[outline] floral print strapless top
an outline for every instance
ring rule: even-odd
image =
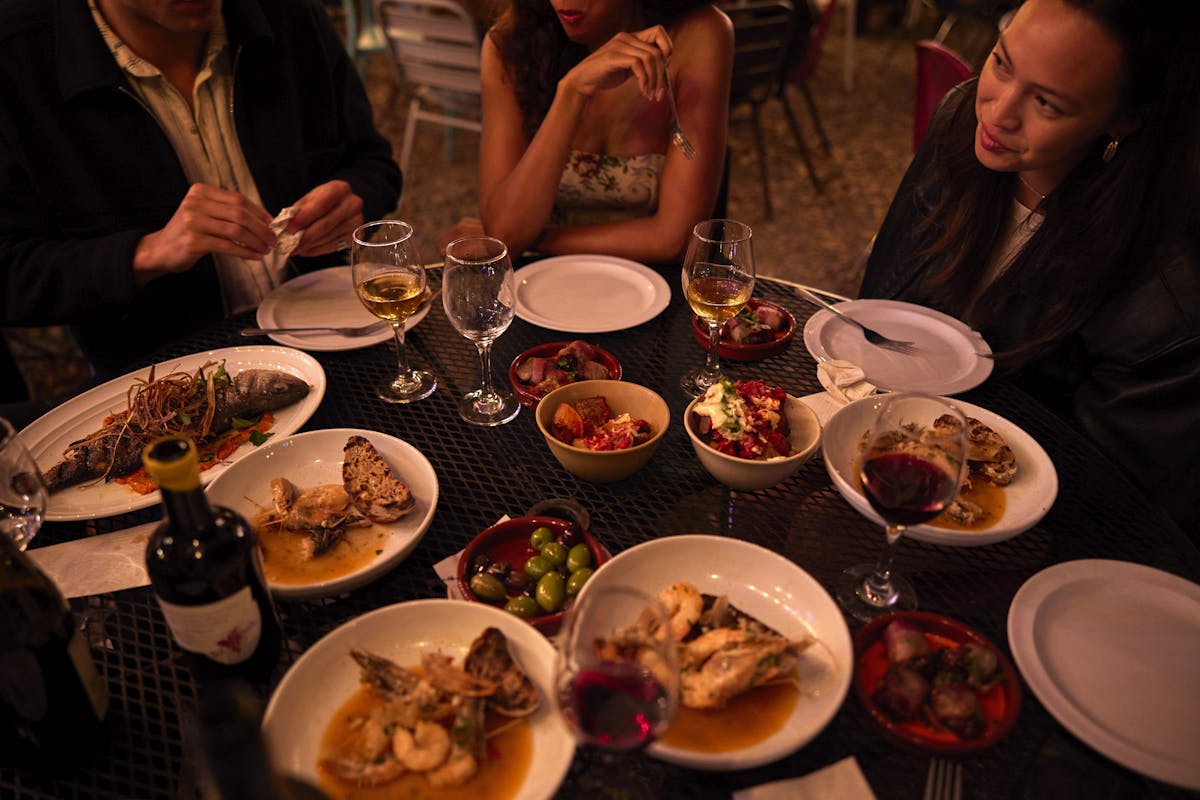
[[[628,156],[603,155],[572,150],[568,156],[559,184],[552,222],[561,225],[578,225],[641,217],[653,214],[657,208],[660,180],[665,155],[656,153]]]

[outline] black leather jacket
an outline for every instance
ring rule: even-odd
[[[213,262],[206,257],[185,273],[162,276],[138,290],[132,277],[132,257],[139,238],[165,226],[189,188],[183,169],[166,135],[127,84],[91,18],[86,0],[0,0],[0,259],[0,325],[74,324],[81,346],[100,368],[114,368],[224,314]],[[345,179],[363,200],[365,219],[381,218],[395,209],[401,182],[389,142],[376,131],[362,83],[322,8],[311,0],[223,0],[227,33],[235,54],[234,115],[241,145],[267,211],[274,214],[327,180]],[[308,269],[331,263],[326,259],[309,262]]]
[[[1194,530],[1200,519],[1200,244],[1191,240],[1162,247],[1144,281],[1115,291],[1080,328],[1044,355],[1009,376],[1089,436],[1187,528]],[[930,163],[933,139],[944,131],[949,113],[939,113],[927,138],[904,177],[874,243],[859,296],[894,299],[932,305],[922,283],[942,267],[940,258],[919,256],[925,242],[913,234],[928,209],[916,188]],[[1033,294],[1018,298],[982,333],[995,350],[1017,339],[1023,327],[1022,311],[1039,302]]]

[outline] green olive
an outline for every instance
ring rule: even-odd
[[[576,596],[582,588],[585,582],[590,578],[594,571],[591,567],[582,567],[571,573],[570,577],[566,580],[565,591],[567,596],[572,597]]]
[[[564,582],[562,576],[556,572],[552,571],[547,573],[539,579],[535,595],[537,604],[547,613],[557,612],[561,607],[564,599]]]
[[[553,567],[557,567],[565,563],[568,557],[568,551],[564,546],[556,541],[548,541],[541,550],[540,555],[548,561]]]
[[[531,597],[523,595],[509,599],[505,606],[505,610],[519,617],[526,618],[536,617],[540,612],[538,603]]]
[[[487,601],[503,601],[507,595],[503,581],[493,574],[487,573],[477,573],[470,578],[469,585],[471,590],[479,599]]]
[[[548,572],[553,571],[553,565],[544,557],[539,555],[530,557],[526,562],[524,566],[524,572],[531,577],[535,579],[539,579]]]
[[[566,562],[568,569],[573,573],[584,567],[590,567],[592,562],[591,552],[586,544],[581,543],[572,547],[568,554]]]
[[[540,551],[546,543],[553,540],[554,536],[553,532],[549,527],[541,526],[533,530],[530,536],[530,546],[535,550]]]

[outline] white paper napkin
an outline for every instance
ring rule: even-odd
[[[818,363],[818,380],[828,393],[843,404],[877,393],[878,389],[866,380],[862,369],[849,361],[839,360],[826,360]]]
[[[732,796],[733,800],[877,800],[853,756],[847,758],[802,777],[777,781],[734,792]]]

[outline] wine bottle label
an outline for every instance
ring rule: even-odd
[[[67,652],[73,664],[97,719],[103,720],[107,714],[108,700],[107,687],[97,670],[90,654],[87,641],[79,628],[74,625],[74,630],[67,648]]]
[[[232,595],[214,603],[195,606],[176,605],[157,597],[165,618],[177,643],[186,650],[203,655],[221,664],[236,664],[248,659],[257,647],[262,631],[260,610],[248,586]]]

